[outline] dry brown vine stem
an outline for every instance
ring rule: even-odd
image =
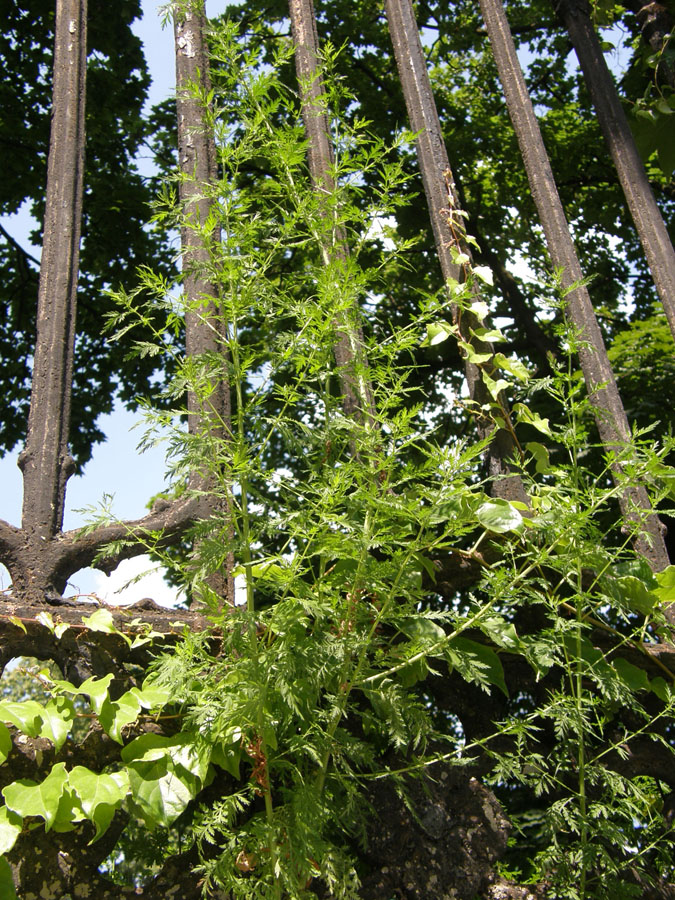
[[[413,8],[410,0],[386,0],[385,6],[389,30],[411,127],[417,135],[416,144],[418,161],[423,181],[439,261],[444,279],[460,282],[466,278],[463,268],[453,260],[453,250],[471,256],[465,237],[463,218],[448,157]],[[508,460],[519,455],[519,449],[505,399],[500,397],[501,415],[505,427],[495,428],[491,417],[479,414],[477,421],[479,436],[483,438],[493,435],[486,451],[487,470],[493,481],[492,491],[495,496],[527,502],[527,496],[521,478],[511,471]],[[478,340],[471,332],[483,325],[473,313],[460,310],[453,304],[453,319],[459,329],[462,340],[472,345],[479,353],[492,352],[492,346]],[[483,380],[481,368],[465,358],[465,373],[470,396],[479,410],[492,404],[492,398]]]
[[[319,48],[313,0],[289,0],[289,11],[295,51],[296,72],[300,88],[303,121],[308,140],[308,162],[310,175],[315,191],[329,195],[334,194],[336,186],[333,173],[334,156],[326,110],[326,97],[319,67]],[[373,424],[376,410],[372,387],[367,372],[367,360],[358,309],[350,309],[336,314],[334,321],[335,339],[334,355],[344,397],[343,403],[346,416],[355,418],[368,426]],[[333,227],[331,242],[323,241],[322,250],[326,263],[340,264],[350,257],[345,229],[338,223]],[[325,210],[325,217],[331,216],[330,210]]]
[[[507,18],[501,0],[481,0],[481,7],[507,104],[553,265],[561,272],[562,287],[566,290],[566,310],[579,338],[579,358],[601,440],[608,454],[619,456],[632,442],[631,431],[588,291],[583,283],[583,275],[559,196],[551,167],[517,55]],[[637,530],[634,546],[647,560],[654,571],[660,571],[670,565],[664,539],[664,530],[658,518],[652,511],[648,493],[642,484],[626,484],[621,489],[619,500],[623,517],[628,526]],[[618,485],[622,479],[621,464],[615,461],[611,470]],[[675,625],[675,606],[669,608],[666,613],[670,622]]]
[[[671,332],[675,339],[675,251],[650,185],[646,170],[641,158],[605,58],[590,15],[590,9],[586,0],[554,0],[554,7],[563,20],[575,50],[604,137],[612,157],[625,198],[653,278],[655,286],[664,308]]]

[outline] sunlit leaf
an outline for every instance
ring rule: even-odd
[[[0,721],[10,723],[30,737],[37,737],[41,731],[43,707],[35,701],[29,700],[21,702],[7,701],[2,700],[0,704]]]
[[[654,589],[653,593],[661,604],[665,605],[675,602],[675,566],[671,565],[662,571],[654,575],[658,584],[658,588]]]
[[[56,763],[46,778],[39,784],[29,780],[21,780],[6,786],[2,791],[7,806],[21,817],[36,816],[43,818],[45,822],[45,829],[49,831],[56,819],[60,800],[68,780],[68,776],[64,763]]]
[[[104,704],[108,698],[108,691],[113,678],[112,672],[100,679],[93,677],[86,680],[76,692],[83,693],[88,695],[94,712],[99,715]]]
[[[506,533],[510,531],[519,531],[523,525],[523,518],[520,512],[508,501],[500,498],[483,503],[476,511],[476,516],[479,522],[484,528],[497,533]]]
[[[72,701],[66,697],[57,697],[46,704],[41,713],[43,721],[41,732],[41,736],[45,737],[53,742],[56,750],[60,750],[65,742],[75,718],[75,710]]]
[[[494,278],[492,270],[487,266],[482,266],[474,266],[472,270],[475,275],[482,281],[487,284],[491,286],[494,284]]]
[[[95,773],[82,766],[75,766],[69,776],[69,784],[79,798],[85,815],[94,823],[96,830],[95,840],[101,837],[109,827],[116,810],[120,805],[127,793],[127,785],[121,785],[111,775]]]
[[[454,326],[444,322],[428,323],[426,330],[426,339],[424,343],[427,346],[434,346],[443,342],[455,332]]]
[[[138,806],[149,825],[169,826],[185,809],[189,803],[196,795],[200,786],[199,781],[183,770],[173,767],[167,755],[160,759],[150,762],[135,761],[128,766],[129,783],[133,799]]]
[[[0,721],[0,764],[4,763],[8,757],[12,749],[12,741],[10,732],[4,722]]]
[[[90,630],[107,633],[114,633],[118,632],[112,613],[108,610],[104,608],[99,608],[90,617],[82,617],[82,621]]]
[[[104,700],[98,713],[101,726],[110,737],[118,743],[123,744],[122,733],[123,728],[137,719],[141,709],[141,704],[138,697],[132,690],[125,693],[117,701],[111,701],[108,697]]]
[[[10,851],[14,845],[18,836],[22,830],[22,817],[3,805],[0,809],[0,855],[4,854]],[[0,896],[4,898],[5,895],[0,891]]]

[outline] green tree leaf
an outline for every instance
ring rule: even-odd
[[[146,679],[143,685],[142,689],[133,688],[131,692],[137,697],[142,708],[147,709],[156,709],[160,708],[170,701],[172,694],[171,690],[166,687],[162,687],[152,683],[151,679]]]
[[[513,411],[518,417],[518,421],[525,424],[529,424],[548,437],[553,437],[550,427],[548,418],[542,418],[538,413],[521,403],[516,403],[513,407]]]
[[[494,284],[494,276],[491,268],[487,266],[482,266],[473,266],[472,271],[481,281],[491,286]]]
[[[525,446],[526,450],[531,453],[535,460],[535,471],[539,474],[547,474],[551,469],[548,449],[540,443],[536,442],[527,442]]]
[[[400,630],[422,649],[426,648],[435,649],[435,652],[442,654],[443,650],[443,644],[447,638],[446,633],[442,627],[429,618],[421,616],[416,616],[401,621],[399,625]]]
[[[657,591],[650,591],[640,579],[631,575],[627,575],[616,579],[616,583],[622,597],[632,609],[644,615],[650,614],[656,601]]]

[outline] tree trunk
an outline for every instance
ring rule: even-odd
[[[667,45],[675,26],[672,14],[663,3],[655,2],[644,2],[644,0],[623,0],[623,5],[636,15],[643,40],[655,54],[660,54],[661,57],[656,68],[656,85],[668,85],[675,90],[675,63],[663,51]]]
[[[638,151],[591,20],[586,0],[557,0],[555,7],[562,18],[576,52],[602,131],[610,151],[634,223],[648,262],[657,291],[664,307],[671,331],[675,339],[675,252],[650,186],[645,168]]]
[[[598,429],[602,442],[609,453],[619,452],[632,441],[630,428],[587,289],[579,284],[572,288],[583,276],[522,71],[501,0],[481,0],[481,7],[509,111],[518,140],[533,196],[544,231],[552,262],[562,273],[562,285],[567,291],[567,311],[579,337],[579,356],[590,400],[593,405]],[[661,524],[655,514],[648,512],[644,524],[644,533],[640,532],[635,542],[636,549],[645,556],[654,571],[659,571],[670,565]],[[620,496],[621,509],[627,523],[636,523],[644,512],[651,509],[648,494],[642,485],[623,486]],[[621,479],[620,468],[615,464],[614,471],[616,479]]]
[[[334,194],[336,186],[333,174],[334,157],[325,105],[325,92],[319,68],[319,44],[313,0],[290,0],[289,9],[295,52],[296,71],[300,89],[304,127],[308,138],[308,162],[311,180],[316,191],[328,195]],[[372,424],[375,416],[375,402],[367,371],[367,361],[358,309],[353,308],[336,316],[334,324],[335,332],[334,354],[344,398],[343,403],[346,416],[359,420],[368,426]],[[332,240],[322,242],[325,265],[345,263],[349,257],[347,238],[343,227],[338,223],[332,230]],[[325,211],[326,218],[331,215],[330,210]]]
[[[452,260],[452,249],[471,256],[465,239],[464,225],[432,90],[411,0],[386,0],[385,5],[390,34],[412,131],[420,132],[415,143],[439,260],[444,278],[458,282],[463,280],[463,268]],[[478,428],[481,439],[495,432],[486,454],[489,474],[493,479],[493,493],[500,497],[528,501],[520,477],[510,473],[508,461],[518,450],[512,429],[503,428],[495,429],[491,418],[478,416]],[[467,359],[465,363],[465,372],[470,395],[478,409],[491,403],[492,399],[482,378],[481,369]],[[470,331],[483,325],[473,314],[453,308],[453,317],[464,341],[473,345],[480,352],[492,351],[492,347],[476,340]],[[509,423],[508,409],[503,398],[501,402],[504,421]]]
[[[85,138],[86,52],[87,0],[57,0],[56,9],[52,121],[49,152],[43,246],[38,295],[37,328],[27,440],[19,461],[23,474],[24,490],[22,520],[23,529],[36,539],[49,540],[62,529],[66,484],[75,467],[68,445],[82,204]]]
[[[212,202],[207,194],[217,178],[216,148],[213,133],[205,121],[203,101],[190,88],[197,85],[203,98],[211,89],[209,59],[206,37],[207,22],[203,0],[196,1],[176,9],[174,21],[176,69],[178,137],[178,154],[181,176],[179,192],[182,210],[181,243],[184,293],[186,300],[185,324],[187,356],[220,355],[223,362],[217,381],[208,388],[208,409],[194,390],[188,393],[188,428],[192,435],[206,429],[214,440],[227,441],[231,432],[231,403],[228,377],[225,327],[217,299],[219,290],[208,275],[211,256],[208,244],[201,232],[211,212]],[[207,578],[208,587],[230,604],[234,604],[233,556],[230,551],[227,556],[223,574],[215,573]],[[194,473],[193,488],[208,492],[210,481],[198,473]],[[213,510],[231,518],[229,505],[225,500],[213,502]],[[218,244],[220,231],[216,229],[209,237],[210,242]]]

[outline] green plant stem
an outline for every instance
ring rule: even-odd
[[[258,640],[255,619],[255,598],[253,586],[253,575],[248,497],[248,478],[245,472],[240,477],[241,501],[241,518],[242,552],[246,582],[246,602],[248,617],[248,633],[256,680],[261,685],[263,676],[260,665]],[[282,886],[277,874],[279,850],[274,832],[274,807],[272,794],[268,747],[265,737],[264,720],[264,690],[258,706],[258,719],[257,726],[260,739],[260,747],[265,766],[265,779],[262,787],[268,831],[268,843],[270,850],[270,861],[273,878],[274,900],[282,900]],[[243,374],[241,370],[236,316],[233,316],[231,349],[237,406],[237,448],[246,465],[246,452],[248,448],[245,434],[244,409],[244,401],[242,387]]]

